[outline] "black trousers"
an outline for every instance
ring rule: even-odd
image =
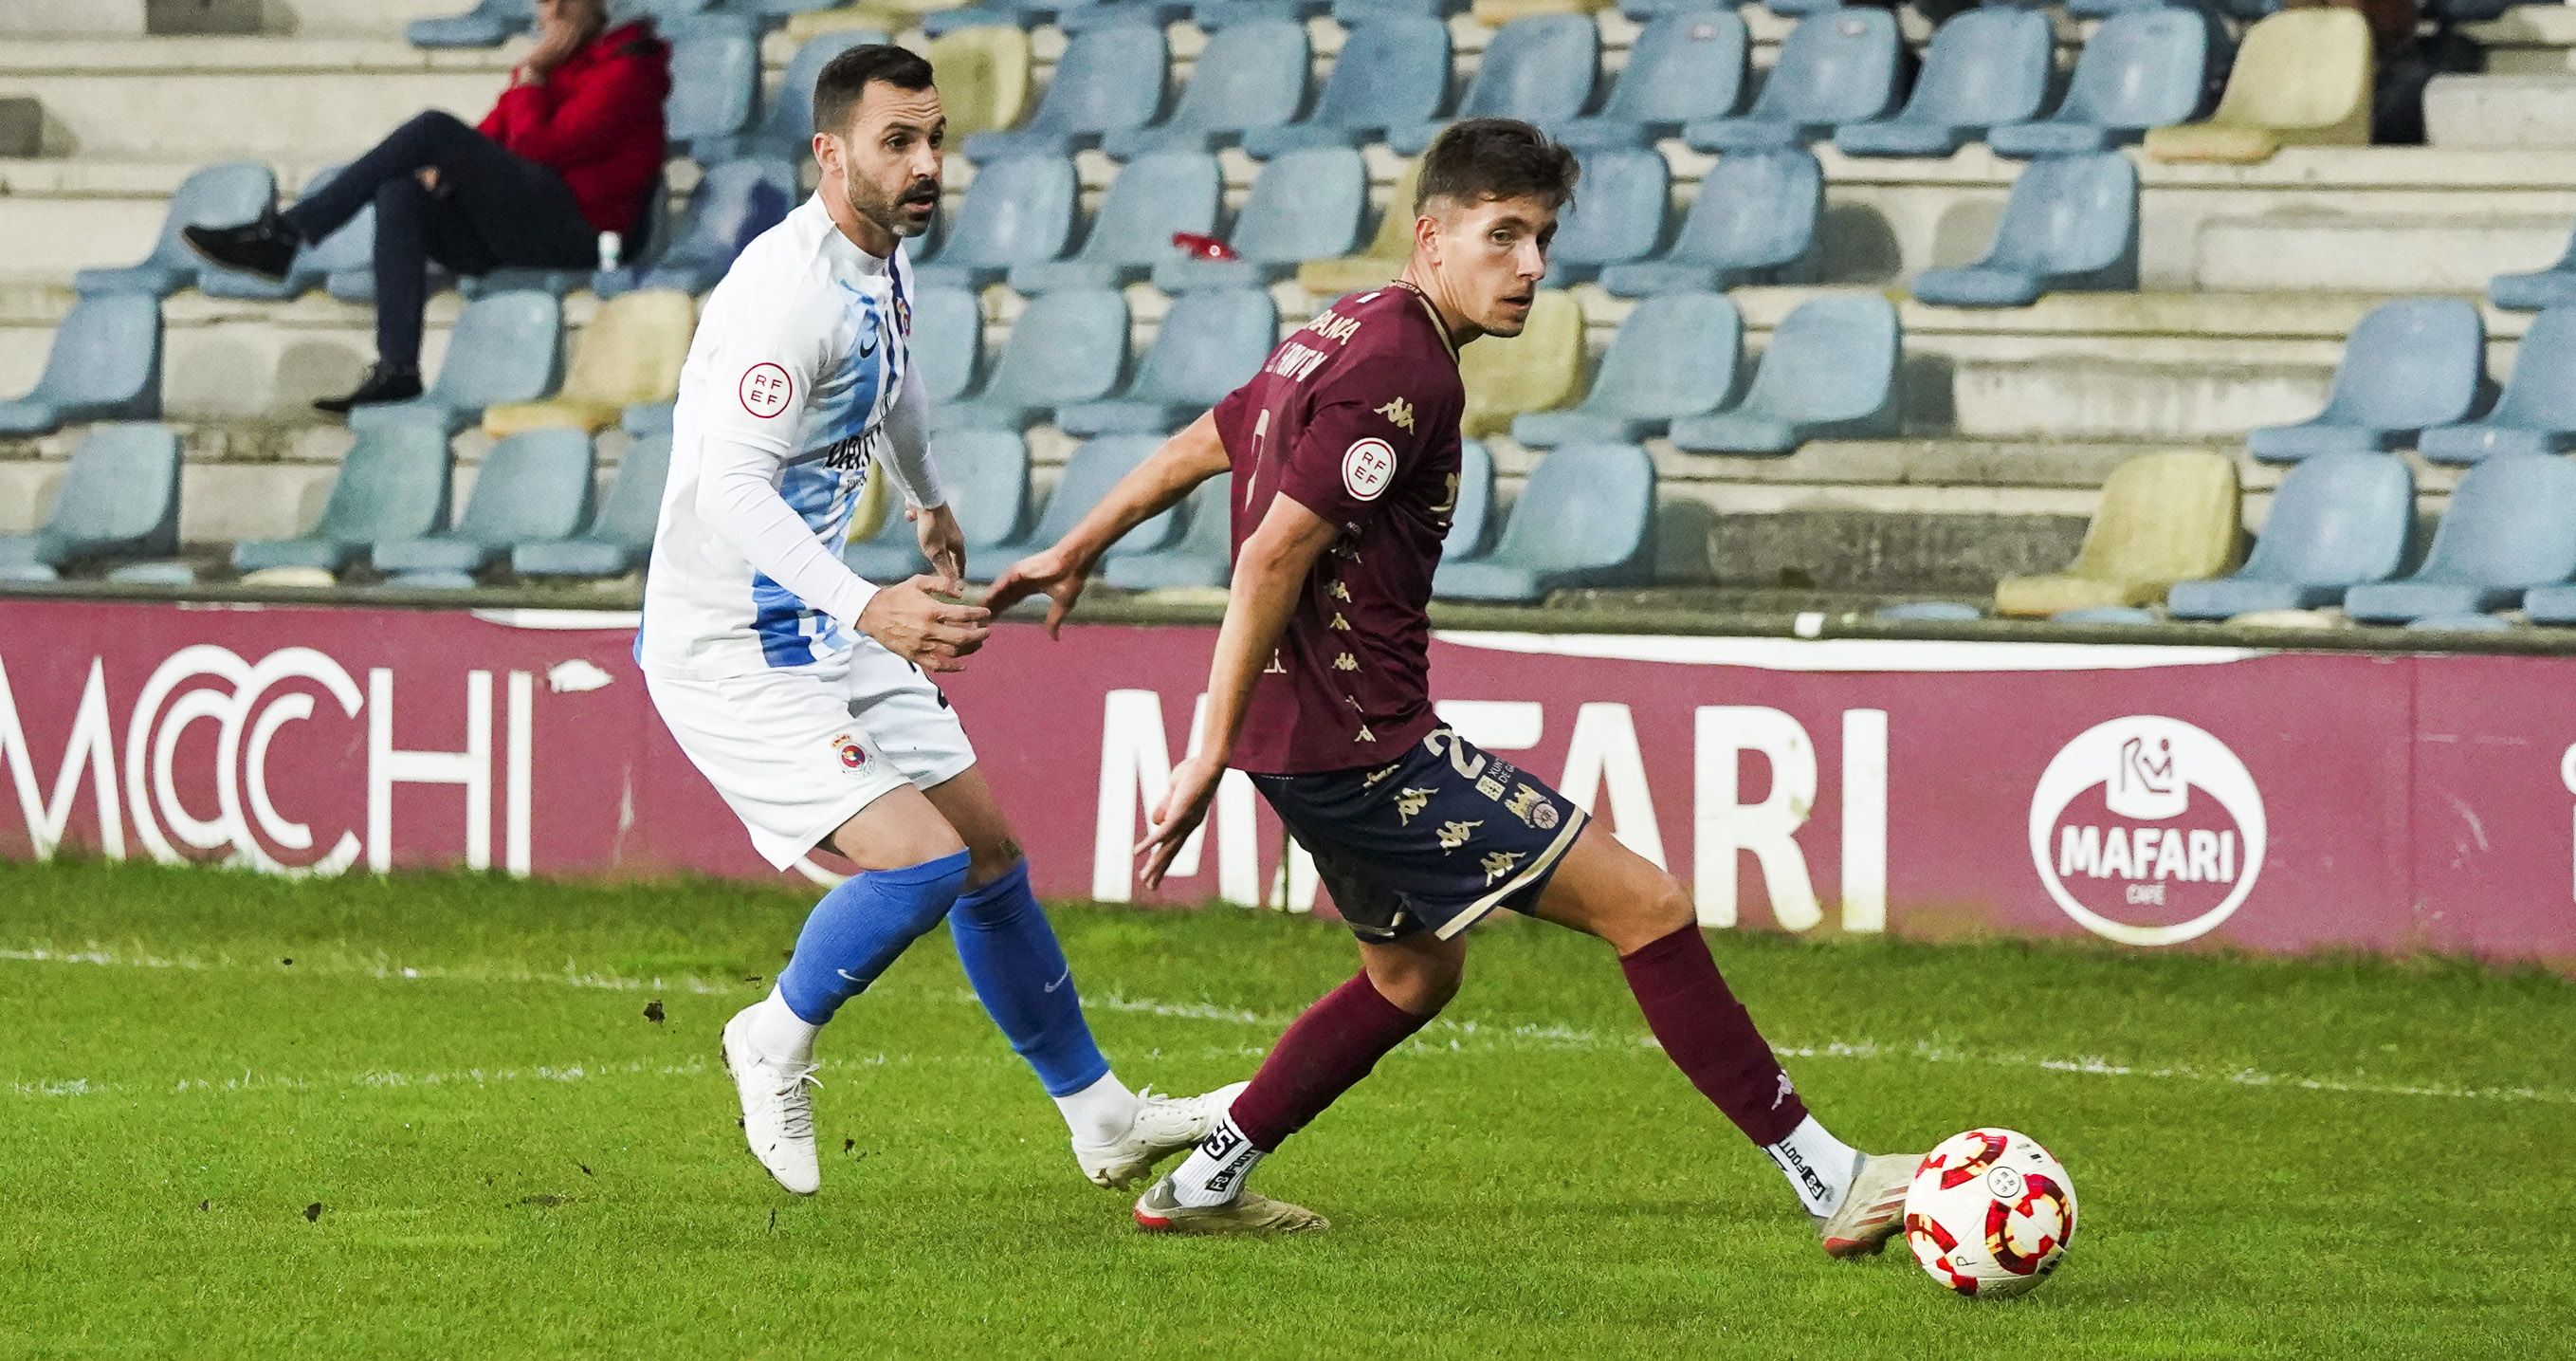
[[[373,257],[379,361],[397,367],[418,367],[430,260],[460,274],[481,274],[503,266],[573,269],[595,264],[598,238],[565,182],[553,170],[515,155],[448,113],[426,111],[406,123],[283,216],[303,240],[318,241],[372,203],[377,210]],[[438,170],[437,190],[423,189],[416,173],[429,167]]]

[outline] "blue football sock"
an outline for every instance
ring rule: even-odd
[[[970,867],[970,853],[963,850],[907,868],[859,873],[827,893],[809,915],[787,967],[778,977],[779,994],[797,1016],[816,1026],[826,1023],[843,1002],[865,990],[915,939],[935,925],[956,901]]]
[[[952,937],[963,967],[984,1006],[1015,1049],[1037,1073],[1050,1097],[1063,1097],[1090,1086],[1110,1071],[1086,1024],[1064,954],[1043,911],[1030,889],[1027,864],[1024,860],[996,880],[959,897],[949,917]]]

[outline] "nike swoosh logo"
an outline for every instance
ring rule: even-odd
[[[864,986],[867,981],[845,969],[839,969],[835,971],[838,976],[847,981]]]
[[[1058,990],[1069,981],[1070,973],[1069,968],[1055,982],[1045,985],[1043,991],[1050,994]]]

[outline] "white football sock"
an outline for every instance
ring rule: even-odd
[[[790,1008],[777,987],[754,1009],[748,1035],[755,1048],[768,1057],[798,1063],[810,1063],[820,1027],[804,1020]]]
[[[1182,1206],[1207,1207],[1226,1204],[1239,1197],[1246,1179],[1265,1153],[1252,1145],[1227,1114],[1170,1177],[1174,1196]]]
[[[1763,1149],[1780,1169],[1809,1213],[1821,1219],[1837,1211],[1857,1174],[1861,1153],[1835,1138],[1810,1114],[1784,1139]]]
[[[1076,1142],[1088,1146],[1105,1145],[1124,1138],[1133,1125],[1139,1105],[1138,1098],[1113,1072],[1108,1072],[1093,1083],[1075,1092],[1054,1098]]]

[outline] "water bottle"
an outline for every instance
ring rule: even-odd
[[[621,234],[611,231],[601,231],[597,238],[598,269],[603,272],[614,271],[620,267],[622,242]]]

